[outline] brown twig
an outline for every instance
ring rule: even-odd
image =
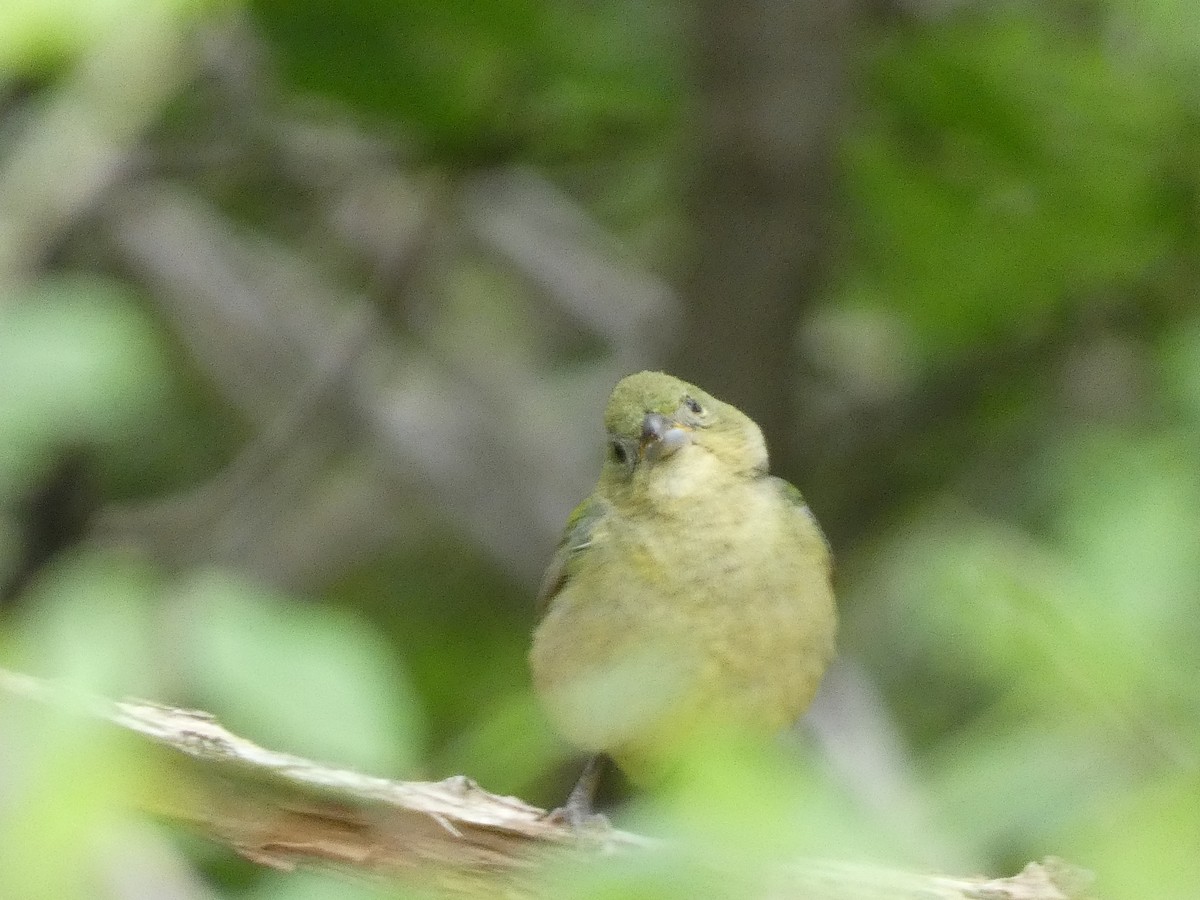
[[[602,826],[580,833],[520,799],[492,794],[462,775],[435,782],[393,781],[266,749],[225,729],[208,713],[131,700],[116,702],[91,696],[81,700],[38,678],[0,669],[0,692],[56,707],[68,707],[117,727],[165,757],[181,787],[151,805],[153,814],[190,826],[253,861],[272,868],[323,867],[370,877],[415,880],[451,896],[543,896],[536,878],[549,857],[571,851],[599,863],[632,853],[654,853],[667,845],[662,841]],[[1087,896],[1087,875],[1055,859],[1032,864],[1010,878],[957,878],[825,860],[801,860],[770,873],[765,897],[955,900],[1080,900]],[[746,889],[762,895],[762,886]]]

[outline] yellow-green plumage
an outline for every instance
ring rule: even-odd
[[[611,448],[594,493],[576,509],[542,589],[544,616],[534,635],[531,659],[535,687],[555,724],[568,739],[585,750],[609,752],[624,768],[637,771],[669,757],[700,728],[725,727],[771,732],[787,727],[808,705],[832,654],[836,620],[826,542],[798,492],[786,482],[768,475],[765,445],[758,427],[740,411],[667,374],[643,371],[617,384],[604,415]]]

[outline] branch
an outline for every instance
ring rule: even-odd
[[[156,798],[150,813],[191,827],[254,862],[274,868],[323,867],[387,878],[418,880],[452,896],[538,896],[535,878],[552,855],[571,852],[597,860],[660,851],[666,842],[603,826],[577,832],[520,799],[492,794],[462,775],[435,782],[392,781],[269,750],[227,731],[207,712],[168,707],[144,701],[70,697],[51,683],[0,668],[0,692],[57,708],[65,707],[117,727],[151,751],[164,753],[181,788],[168,799]],[[803,860],[781,868],[772,878],[770,896],[833,900],[839,898],[918,900],[1086,900],[1089,875],[1051,858],[1008,878],[966,878],[921,874],[827,860]]]

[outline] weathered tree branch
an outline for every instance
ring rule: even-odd
[[[601,863],[624,854],[657,852],[665,842],[619,830],[599,827],[579,833],[519,799],[492,794],[461,775],[438,782],[396,782],[265,749],[226,730],[208,713],[131,700],[115,702],[91,696],[79,702],[44,680],[0,669],[0,692],[54,707],[67,706],[118,728],[168,762],[176,788],[170,796],[146,802],[150,813],[192,827],[256,863],[276,868],[323,867],[379,877],[415,880],[453,896],[539,896],[537,874],[552,855],[572,852]],[[915,873],[825,860],[800,860],[771,875],[770,897],[954,900],[1081,900],[1088,896],[1086,874],[1055,860],[1029,864],[1020,874],[1007,878],[963,878]]]

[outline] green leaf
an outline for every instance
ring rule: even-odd
[[[385,641],[348,613],[276,595],[270,591],[216,572],[196,576],[179,588],[184,611],[178,646],[196,702],[218,715],[228,727],[271,747],[391,777],[413,772],[423,742],[417,705],[406,675]]]

